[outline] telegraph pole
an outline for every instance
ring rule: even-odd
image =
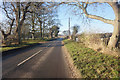
[[[21,31],[20,24],[20,2],[17,2],[18,14],[18,44],[22,43],[21,42],[21,38],[20,31],[21,33],[20,29]]]
[[[69,29],[69,36],[70,40],[71,38],[70,26],[70,16],[69,18],[69,22],[68,20],[69,25],[68,23]]]

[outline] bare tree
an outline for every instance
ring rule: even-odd
[[[21,33],[23,33],[22,30],[25,25],[23,27],[23,25],[26,20],[26,16],[28,19],[29,20],[30,20],[32,16],[32,20],[31,21],[33,22],[29,23],[32,25],[32,34],[34,39],[34,33],[35,35],[34,29],[36,24],[40,26],[40,36],[41,38],[44,37],[43,35],[46,28],[47,30],[49,29],[44,27],[47,26],[48,26],[47,23],[49,20],[54,19],[52,18],[56,16],[54,10],[55,10],[52,5],[53,4],[51,4],[44,2],[38,2],[40,3],[36,2],[3,2],[3,8],[2,8],[6,14],[6,18],[7,16],[10,20],[9,21],[11,20],[10,29],[10,33],[12,28],[14,22],[15,22],[15,26],[16,25],[14,29],[15,38],[17,39],[19,44],[20,44],[21,40]],[[6,32],[2,31],[3,35],[4,35],[4,33]],[[31,17],[27,17],[31,15],[32,15]]]
[[[9,21],[7,22],[9,24],[9,30],[5,32],[5,30],[4,29],[1,29],[1,27],[5,27],[5,25],[2,25],[2,22],[0,26],[0,29],[2,34],[2,37],[3,37],[3,41],[6,41],[8,36],[11,35],[12,28],[14,24],[15,19],[14,18],[12,13],[12,8],[10,8],[8,6],[5,5],[5,3],[3,2],[3,6],[1,7],[3,10],[8,20],[7,21]],[[9,4],[8,5],[9,5]]]
[[[109,41],[108,46],[109,48],[113,48],[117,47],[118,43],[120,39],[120,16],[119,18],[120,14],[120,4],[119,6],[118,2],[101,2],[102,3],[107,3],[111,6],[113,10],[115,15],[115,19],[114,20],[106,19],[103,17],[95,15],[89,14],[87,10],[88,6],[93,4],[100,3],[100,2],[81,2],[67,3],[64,2],[59,4],[66,4],[74,6],[76,6],[81,10],[81,14],[85,14],[86,17],[93,19],[99,20],[105,23],[112,24],[114,26],[114,30],[112,35]]]
[[[23,25],[21,29],[21,38],[24,40],[29,38],[30,37],[31,25],[29,18],[28,20],[26,19],[23,24]],[[28,18],[28,17],[27,16],[27,18]]]
[[[17,39],[18,37],[18,43],[22,42],[21,41],[20,38],[21,40],[20,36],[21,28],[23,24],[25,19],[27,18],[25,18],[28,11],[29,13],[30,11],[28,9],[31,3],[32,2],[25,2],[27,3],[19,2],[3,2],[3,7],[4,5],[3,9],[5,12],[7,17],[14,22],[15,19],[16,27],[15,31],[16,37]],[[11,17],[12,14],[12,19]]]
[[[78,30],[80,26],[76,25],[73,26],[73,31],[72,36],[73,34],[73,40],[75,40],[76,36],[76,35],[78,32]]]
[[[69,31],[68,30],[64,30],[63,32],[64,36],[68,36],[69,35]]]
[[[46,26],[51,26],[54,22],[53,22],[53,18],[56,17],[56,12],[55,12],[56,10],[54,9],[54,7],[52,6],[53,4],[47,3],[47,4],[44,2],[39,3],[39,6],[36,7],[39,7],[39,9],[37,9],[37,18],[38,18],[39,26],[40,26],[40,36],[41,38],[44,38],[44,31],[45,31],[45,28]],[[49,24],[49,23],[51,23]],[[45,26],[45,25],[47,25]],[[49,4],[49,5],[48,5]]]
[[[10,27],[9,32],[8,30],[6,34],[5,32],[2,28],[1,31],[3,39],[3,42],[5,40],[6,41],[8,36],[11,35],[12,28],[14,21],[14,20],[13,18],[10,24]],[[0,28],[2,27],[1,25]]]

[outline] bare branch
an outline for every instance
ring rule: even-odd
[[[27,5],[26,5],[24,10],[23,11],[22,19],[21,20],[20,24],[22,24],[25,19],[26,15],[26,14],[28,11],[29,5],[30,7],[31,2],[28,2]]]
[[[17,12],[17,11],[13,3],[11,2],[12,7],[13,6],[15,12]]]
[[[8,35],[10,35],[12,30],[12,27],[14,23],[15,19],[12,19],[10,26],[10,31],[9,29]]]
[[[89,4],[100,3],[107,3],[103,1],[99,2],[83,2]]]
[[[85,4],[84,8],[82,5],[82,9],[84,13],[86,16],[86,17],[99,20],[106,23],[110,24],[114,24],[114,20],[105,19],[105,18],[99,16],[88,14],[87,9],[89,3],[87,2],[83,3]],[[95,3],[97,2],[92,2]],[[92,3],[91,2],[91,4],[92,4]],[[80,6],[81,6],[81,5],[80,4]]]
[[[3,8],[5,12],[7,17],[11,20],[13,19],[9,16],[9,15],[6,9],[6,7],[4,1],[3,4],[4,8]]]
[[[96,19],[109,24],[114,24],[114,20],[105,19],[105,18],[99,16],[88,14],[86,9],[83,9],[83,11],[88,18]]]

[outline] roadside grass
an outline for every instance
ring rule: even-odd
[[[37,43],[42,42],[48,41],[56,39],[57,38],[47,38],[49,39],[45,38],[43,39],[37,39],[33,40],[31,39],[25,40],[24,39],[20,45],[14,44],[13,44],[6,46],[0,47],[0,52],[7,51],[13,49],[19,48],[33,44]]]
[[[2,53],[3,51],[7,51],[13,49],[19,48],[33,44],[38,43],[40,41],[38,40],[24,40],[26,41],[21,41],[23,42],[19,45],[17,44],[13,44],[6,46],[1,47],[0,51],[1,49]]]
[[[67,48],[74,62],[74,65],[77,67],[81,74],[83,78],[118,78],[118,70],[119,68],[120,70],[120,65],[118,69],[118,59],[119,58],[112,56],[103,54],[99,52],[97,52],[92,49],[88,48],[83,45],[83,43],[80,43],[69,40],[64,40],[64,44]]]

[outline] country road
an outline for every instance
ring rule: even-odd
[[[47,43],[43,43],[42,45],[38,45],[33,47],[31,47],[27,49],[15,52],[9,55],[3,57],[2,60],[3,61],[2,64],[2,73],[3,78],[68,78],[72,77],[70,75],[70,71],[68,67],[69,67],[66,63],[65,58],[63,54],[64,54],[64,50],[63,52],[62,47],[63,46],[61,41],[63,40],[61,39],[56,39],[58,40],[51,41]]]

